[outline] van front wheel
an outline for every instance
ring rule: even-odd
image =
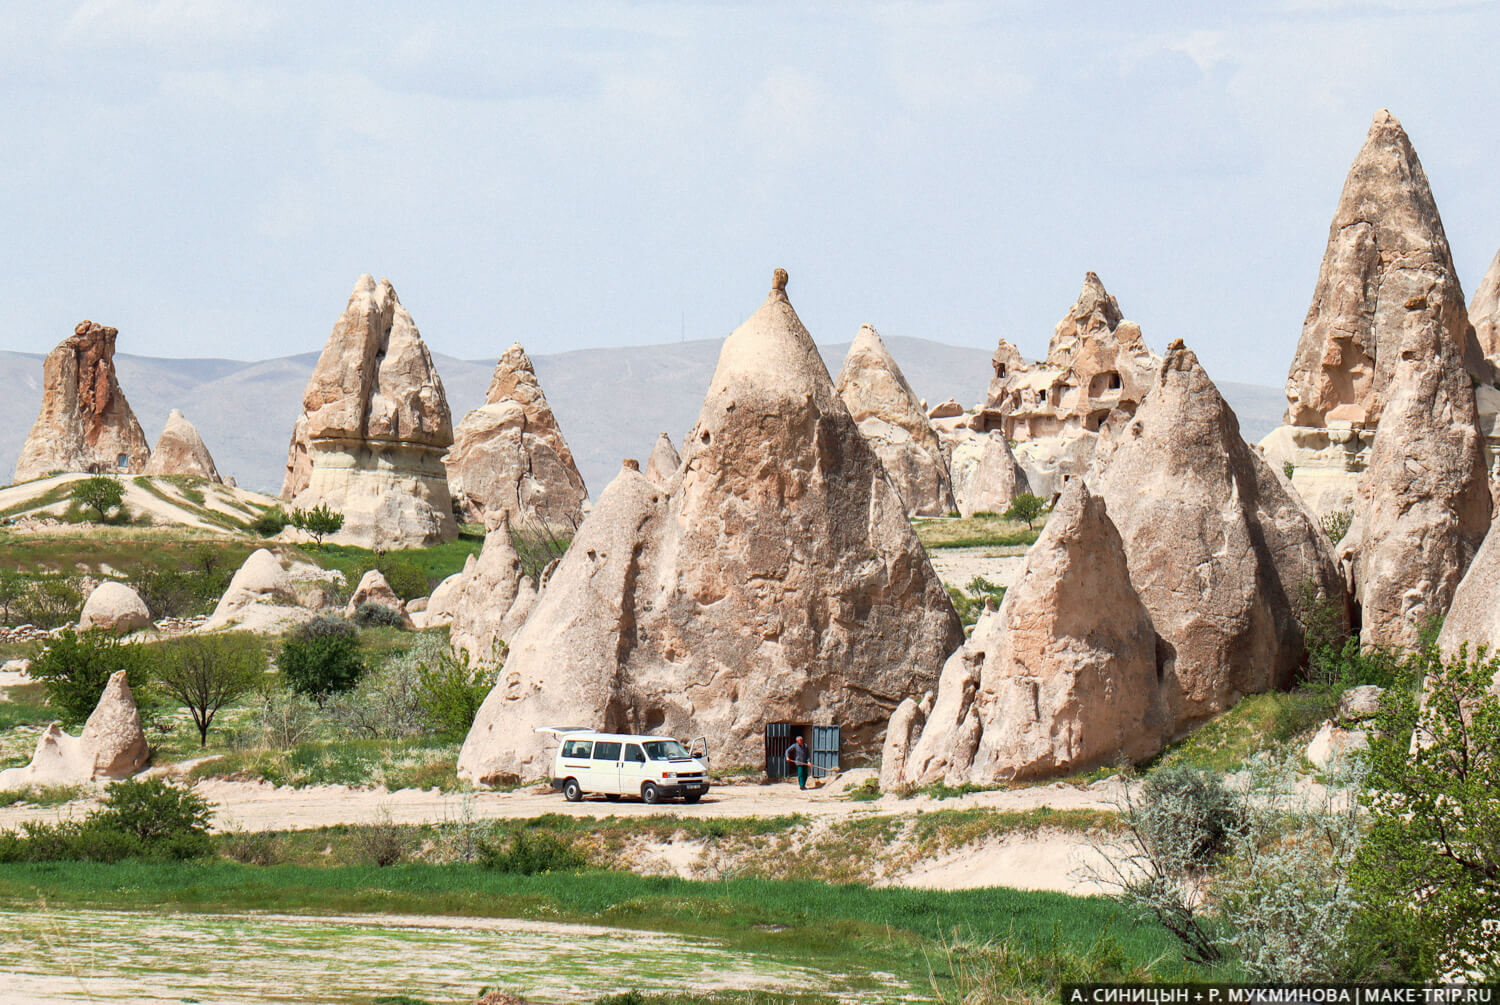
[[[567,801],[572,802],[576,802],[580,801],[583,794],[581,787],[576,779],[568,778],[563,787],[563,793]]]
[[[662,801],[662,794],[660,789],[654,784],[650,782],[646,782],[642,787],[641,793],[643,801],[648,804],[656,804]]]

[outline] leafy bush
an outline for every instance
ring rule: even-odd
[[[317,547],[321,550],[324,537],[341,529],[344,522],[344,516],[340,513],[332,510],[325,504],[320,504],[310,510],[294,509],[290,517],[290,523],[295,527],[313,536]]]
[[[355,629],[347,622],[329,618],[320,618],[297,630],[283,644],[277,663],[289,688],[295,692],[310,697],[321,709],[329,696],[350,690],[368,670],[359,652]]]
[[[386,605],[367,601],[359,606],[354,616],[354,623],[360,627],[385,627],[406,628],[406,621],[400,611]]]
[[[146,604],[154,618],[175,617],[188,617],[211,612],[228,585],[229,576],[225,570],[210,570],[149,569],[143,571],[131,580],[130,585]]]
[[[123,669],[144,719],[154,704],[149,693],[149,672],[143,646],[122,642],[110,633],[102,631],[76,632],[67,628],[33,656],[28,675],[44,684],[49,704],[56,709],[57,718],[66,727],[77,727],[85,721],[97,705],[110,676],[115,672]]]
[[[1140,786],[1143,811],[1139,819],[1146,841],[1155,847],[1172,844],[1172,854],[1181,856],[1192,867],[1207,867],[1228,850],[1245,825],[1244,802],[1225,788],[1222,778],[1185,766],[1163,768],[1146,777]]]
[[[191,790],[159,779],[118,781],[108,788],[102,805],[80,821],[64,821],[55,825],[37,822],[23,824],[20,830],[0,832],[0,862],[81,861],[114,862],[129,858],[184,860],[211,854],[212,845],[207,829],[212,812],[208,802]]]
[[[328,718],[351,735],[387,739],[398,739],[419,734],[424,728],[425,720],[417,694],[420,684],[414,651],[445,648],[440,640],[421,635],[412,650],[386,660],[362,677],[354,688],[330,700],[327,706]]]
[[[374,823],[356,828],[351,833],[353,850],[358,857],[382,868],[397,864],[409,855],[415,844],[413,836],[408,829],[395,823],[388,810],[382,810]]]
[[[291,516],[278,504],[263,511],[249,524],[249,529],[263,538],[268,538],[280,533],[291,521]]]
[[[200,746],[206,746],[206,735],[216,715],[224,706],[253,691],[263,683],[267,666],[267,656],[263,645],[257,637],[247,631],[207,636],[193,635],[170,640],[155,647],[157,661],[154,676],[158,688],[187,708],[200,735]]]
[[[81,580],[76,576],[56,574],[32,578],[14,611],[17,619],[46,629],[75,622],[84,601]]]
[[[963,590],[950,586],[947,591],[963,625],[967,628],[974,625],[985,608],[987,601],[992,600],[997,606],[1003,598],[1006,591],[1006,586],[995,584],[979,576],[975,576]]]
[[[1307,683],[1314,687],[1339,692],[1358,686],[1369,684],[1386,687],[1391,685],[1404,658],[1401,654],[1384,647],[1362,647],[1357,636],[1351,635],[1336,601],[1322,595],[1309,583],[1301,589],[1300,604],[1304,626],[1304,642],[1308,654]],[[1423,632],[1423,647],[1435,640],[1437,625],[1428,625]]]
[[[478,711],[495,683],[498,667],[471,666],[467,652],[456,654],[446,646],[439,646],[436,652],[431,652],[417,664],[418,676],[417,701],[427,727],[438,735],[460,737],[466,735],[475,720]]]
[[[554,872],[575,872],[586,867],[588,863],[586,856],[571,843],[554,834],[546,832],[530,832],[522,830],[512,833],[503,844],[481,842],[478,851],[480,865],[484,868],[504,873],[527,875]]]
[[[1031,493],[1022,493],[1014,498],[1004,515],[1007,519],[1020,520],[1027,524],[1028,529],[1032,529],[1037,519],[1043,515],[1047,508],[1047,501]]]
[[[19,571],[11,569],[0,569],[0,623],[13,624],[12,615],[19,612],[30,589],[30,583]]]
[[[1351,510],[1345,509],[1324,514],[1321,519],[1321,524],[1333,544],[1337,544],[1343,539],[1352,524],[1353,514]]]
[[[429,579],[422,569],[412,562],[400,560],[384,560],[377,566],[393,591],[402,601],[409,601],[429,594],[430,589]]]
[[[75,482],[70,494],[72,501],[82,508],[94,511],[98,522],[105,522],[111,509],[123,513],[123,499],[124,489],[120,480],[107,476],[97,476]]]
[[[303,696],[294,692],[277,688],[268,688],[256,713],[255,721],[265,745],[275,750],[288,750],[312,737],[317,729],[318,721],[313,704]]]

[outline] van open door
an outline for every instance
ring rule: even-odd
[[[690,756],[696,758],[702,762],[706,768],[710,766],[710,760],[706,736],[701,736],[690,741],[688,747]]]

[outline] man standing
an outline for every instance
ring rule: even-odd
[[[791,747],[786,752],[786,760],[789,765],[795,765],[799,788],[805,790],[808,773],[808,751],[801,736],[798,736]]]

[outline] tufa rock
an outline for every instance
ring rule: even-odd
[[[1155,636],[1149,614],[1131,584],[1122,542],[1101,501],[1077,478],[1066,489],[997,611],[985,611],[967,643],[948,660],[919,740],[902,752],[898,730],[889,732],[884,753],[892,768],[882,768],[882,788],[935,782],[985,784],[1065,774],[1114,759],[1141,760],[1159,751],[1168,732],[1159,707]]]
[[[1003,435],[997,432],[989,432],[977,440],[980,447],[977,462],[968,469],[966,478],[961,486],[956,486],[960,515],[968,518],[978,512],[1004,513],[1016,496],[1030,492],[1029,482]]]
[[[444,459],[451,489],[467,520],[480,522],[489,509],[505,509],[523,523],[539,521],[545,525],[575,527],[581,520],[587,490],[538,381],[531,361],[519,343],[508,348],[498,361],[483,406],[467,414],[456,429],[452,448]]]
[[[1339,555],[1350,571],[1354,595],[1361,608],[1361,641],[1364,645],[1414,648],[1427,621],[1444,616],[1490,525],[1492,506],[1474,393],[1455,331],[1467,323],[1460,291],[1450,272],[1434,270],[1407,279],[1408,285],[1424,278],[1428,285],[1405,301],[1398,339],[1383,346],[1387,359],[1394,357],[1368,467],[1358,483],[1352,524],[1339,546]]]
[[[298,508],[310,509],[323,504],[345,516],[338,540],[366,547],[392,549],[432,545],[458,536],[442,456],[453,441],[451,418],[441,381],[418,329],[387,279],[377,286],[370,275],[360,276],[345,310],[336,323],[304,393],[303,410],[294,427],[281,496]]]
[[[269,634],[276,634],[314,618],[313,612],[300,606],[293,581],[275,555],[263,547],[252,553],[233,577],[211,616],[200,631],[216,631],[231,627]]]
[[[216,483],[222,482],[209,451],[197,431],[180,410],[172,409],[154,450],[143,471],[146,475],[184,475],[203,478]]]
[[[1290,685],[1304,660],[1302,593],[1310,586],[1342,615],[1347,606],[1345,587],[1320,526],[1282,480],[1240,436],[1238,421],[1192,352],[1174,342],[1133,421],[1099,439],[1089,482],[1103,499],[1123,541],[1132,583],[1151,615],[1159,639],[1157,661],[1163,680],[1165,706],[1178,731],[1228,708],[1244,695]]]
[[[965,410],[956,400],[950,397],[927,410],[928,419],[952,418],[963,415]]]
[[[957,508],[954,502],[943,448],[917,397],[875,329],[869,324],[862,326],[848,352],[835,387],[859,429],[872,446],[892,484],[905,503],[908,514],[916,516],[946,516]]]
[[[101,629],[117,634],[125,634],[152,625],[152,616],[146,604],[135,590],[123,583],[112,581],[105,581],[95,588],[89,595],[83,606],[78,625],[79,630]]]
[[[120,669],[111,675],[95,709],[87,719],[80,737],[74,738],[62,730],[58,723],[51,723],[39,738],[31,761],[25,766],[0,771],[0,790],[22,789],[33,786],[77,784],[102,779],[122,779],[138,773],[149,763],[149,749],[125,671]]]
[[[513,542],[507,512],[490,512],[490,523],[482,549],[477,559],[471,555],[450,600],[444,597],[443,606],[451,605],[449,640],[454,649],[467,654],[471,661],[480,664],[496,663],[505,646],[525,621],[537,599],[537,588],[532,579],[522,574],[520,559]],[[428,625],[438,624],[429,613]]]
[[[394,591],[379,569],[370,569],[362,577],[344,610],[344,617],[352,619],[363,604],[376,604],[390,609],[399,614],[405,627],[409,629],[413,627],[406,605]]]
[[[56,471],[121,474],[142,472],[151,454],[143,432],[120,387],[113,361],[118,330],[85,320],[75,327],[75,333],[52,350],[44,360],[42,409],[21,450],[15,469],[15,482],[29,481]]]
[[[1475,293],[1468,312],[1468,318],[1474,329],[1476,342],[1481,352],[1493,364],[1500,360],[1500,252],[1497,252]]]
[[[598,499],[511,646],[499,679],[481,709],[459,757],[460,776],[478,782],[544,776],[550,769],[549,740],[532,732],[537,726],[567,722],[620,731],[713,736],[716,765],[761,765],[766,722],[839,723],[849,755],[872,754],[901,695],[931,687],[943,660],[963,638],[958,619],[870,445],[858,430],[784,292],[785,276],[780,270],[765,303],[726,340],[699,418],[683,447],[682,465],[665,488],[625,467]]]
[[[667,432],[661,432],[648,459],[645,475],[655,484],[665,485],[680,467],[681,459]]]

